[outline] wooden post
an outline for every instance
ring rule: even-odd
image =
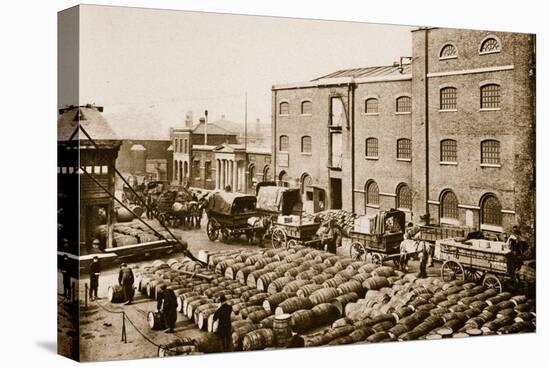
[[[88,298],[88,283],[85,283],[85,292],[84,296],[85,302],[84,307],[87,308]]]

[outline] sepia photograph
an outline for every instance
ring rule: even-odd
[[[436,343],[442,340],[537,332],[536,275],[536,34],[420,25],[403,25],[80,4],[57,13],[57,137],[57,350],[60,355],[84,362],[361,344],[366,351],[375,343]]]

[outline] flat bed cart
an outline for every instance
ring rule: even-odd
[[[462,237],[466,237],[466,230],[463,228],[454,227],[434,226],[431,225],[427,226],[420,226],[420,236],[419,240],[429,242],[435,244],[436,241],[441,240],[452,238]]]
[[[273,224],[272,233],[272,244],[273,248],[286,247],[293,247],[298,245],[302,245],[312,247],[317,247],[322,243],[322,239],[317,237],[316,233],[322,223],[312,223],[303,224],[285,223],[277,223]]]
[[[380,264],[385,261],[391,260],[398,266],[400,253],[400,245],[403,240],[403,236],[405,229],[405,213],[398,210],[393,210],[379,214],[379,220],[382,221],[381,230],[370,233],[366,233],[355,231],[350,232],[351,243],[350,250],[350,257],[357,260],[367,260],[367,255],[371,255],[371,262]]]
[[[249,219],[257,215],[255,210],[256,200],[256,196],[243,194],[222,192],[213,194],[210,198],[207,204],[206,211],[208,219],[206,230],[209,240],[214,241],[221,235],[222,241],[229,243],[232,239],[236,239],[244,234],[249,238],[254,235],[255,228],[249,224]]]
[[[454,279],[477,282],[481,281],[483,285],[489,288],[494,288],[501,292],[503,288],[503,284],[510,280],[509,257],[512,255],[510,250],[505,248],[505,243],[503,242],[480,240],[482,244],[487,244],[486,248],[482,248],[473,244],[475,240],[460,242],[450,239],[436,242],[435,257],[444,263],[441,268],[441,278],[445,281],[456,280]]]

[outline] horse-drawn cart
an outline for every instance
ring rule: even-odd
[[[258,215],[268,218],[270,223],[269,228],[273,248],[288,247],[299,245],[314,246],[321,240],[315,237],[321,223],[303,220],[302,212],[303,204],[300,190],[296,188],[291,188],[279,186],[263,186],[258,189],[257,196],[258,197],[257,208]]]
[[[381,263],[388,260],[393,260],[394,264],[398,264],[400,252],[400,245],[403,240],[403,236],[405,231],[405,213],[398,210],[391,210],[387,212],[381,212],[375,217],[369,219],[372,223],[367,230],[356,227],[350,234],[351,241],[350,252],[350,256],[354,259],[366,261],[369,254],[373,263]]]
[[[228,242],[239,237],[244,233],[250,240],[254,235],[254,233],[257,229],[249,223],[249,219],[257,215],[255,210],[256,204],[256,197],[252,195],[248,195],[235,193],[219,192],[221,193],[215,193],[210,197],[206,207],[206,211],[208,218],[206,229],[209,240],[214,241],[221,235],[222,241]]]
[[[469,240],[462,242],[451,239],[436,241],[434,257],[443,262],[441,269],[441,276],[444,281],[455,280],[461,280],[477,282],[481,282],[484,286],[502,291],[504,284],[511,280],[511,276],[515,270],[510,267],[514,267],[513,254],[506,242],[482,240]]]

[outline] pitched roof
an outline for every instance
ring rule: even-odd
[[[411,73],[411,64],[403,64],[403,70],[404,71],[400,72],[400,67],[392,65],[383,66],[379,66],[359,68],[345,69],[339,70],[323,76],[317,77],[311,81],[315,81],[323,79],[327,79],[347,77],[359,78],[370,77],[380,77],[391,76],[406,75]]]
[[[207,129],[207,133],[209,134],[218,135],[237,135],[237,134],[226,129],[214,123],[208,123]],[[195,134],[204,134],[205,124],[204,122],[201,122],[196,125],[193,128],[192,132]]]
[[[80,124],[93,140],[120,140],[97,107],[91,106],[82,106],[62,110],[58,118],[58,141],[66,141],[70,140],[78,126]],[[88,140],[88,137],[78,128],[78,132],[74,135],[73,140]]]

